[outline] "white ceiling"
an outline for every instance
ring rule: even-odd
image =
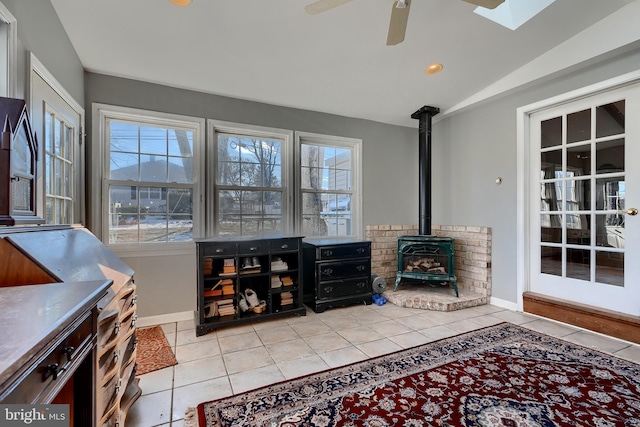
[[[304,12],[304,6],[314,0],[193,0],[191,5],[183,8],[172,5],[169,0],[51,0],[85,68],[90,71],[238,98],[414,127],[418,124],[409,115],[425,104],[447,110],[463,104],[518,69],[634,0],[558,0],[514,32],[474,13],[474,5],[458,0],[413,0],[404,44],[385,46],[392,0],[357,0],[313,17]],[[444,71],[434,76],[424,75],[425,66],[435,62],[443,63]]]

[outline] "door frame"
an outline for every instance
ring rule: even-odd
[[[516,109],[517,167],[516,187],[517,217],[517,240],[516,244],[517,252],[516,270],[517,274],[517,311],[524,311],[523,293],[530,290],[530,267],[529,263],[530,255],[530,203],[531,164],[530,153],[530,127],[531,115],[540,111],[583,98],[617,89],[640,82],[640,70],[638,70],[550,98],[520,107]]]
[[[33,78],[34,74],[41,78],[79,117],[79,128],[77,134],[77,152],[75,156],[78,162],[76,166],[76,180],[74,192],[76,201],[74,211],[75,223],[86,224],[86,204],[80,200],[85,200],[86,189],[85,150],[85,111],[82,106],[47,69],[32,52],[28,52],[28,60],[27,69],[29,73],[27,80],[26,95],[25,97],[29,113],[31,117],[35,114],[32,96],[33,94]],[[45,213],[44,180],[44,164],[43,160],[44,146],[39,146],[37,182],[38,189],[37,194],[41,195],[37,201],[37,212]],[[42,136],[40,136],[39,144],[43,144]]]

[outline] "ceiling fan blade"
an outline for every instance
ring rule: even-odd
[[[314,15],[321,13],[349,2],[353,0],[319,0],[310,4],[305,7],[305,12],[309,14]]]
[[[410,0],[405,0],[405,7],[397,7],[399,3],[398,0],[394,2],[392,9],[391,17],[387,41],[387,45],[396,45],[404,41],[410,8]]]
[[[462,0],[475,5],[489,9],[494,9],[504,2],[506,0]]]

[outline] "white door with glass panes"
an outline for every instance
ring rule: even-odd
[[[557,298],[633,315],[640,316],[640,217],[637,213],[640,206],[640,83],[567,103],[533,114],[530,121],[530,157],[531,161],[530,214],[530,268],[529,287],[530,291]]]
[[[48,224],[67,224],[83,222],[82,213],[82,207],[77,204],[78,197],[82,190],[80,162],[81,151],[79,130],[81,125],[82,118],[76,107],[71,106],[54,88],[37,73],[32,71],[31,84],[32,120],[38,141],[39,147],[39,160],[43,166],[39,175],[43,181],[44,191],[44,211],[43,216]]]

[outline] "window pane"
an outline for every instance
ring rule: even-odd
[[[600,283],[608,284],[618,286],[624,286],[624,253],[604,252],[596,251],[596,275],[595,280]]]
[[[53,143],[52,126],[52,122],[53,118],[50,112],[45,112],[45,121],[44,138],[45,150],[50,153],[53,151]]]
[[[168,212],[172,219],[174,215],[178,216],[186,214],[192,214],[193,212],[192,189],[174,189],[170,188],[168,191]]]
[[[51,194],[52,190],[52,185],[54,177],[53,168],[52,166],[53,160],[52,156],[49,155],[45,155],[45,172],[46,176],[45,183],[45,194]]]
[[[322,189],[322,179],[320,173],[320,169],[315,167],[301,167],[301,185],[302,189],[313,189],[315,190]]]
[[[167,215],[161,214],[141,214],[140,217],[139,238],[140,242],[160,242],[167,241],[168,232],[167,221]]]
[[[72,133],[72,129],[64,124],[64,133],[63,137],[64,141],[63,148],[63,154],[66,160],[72,160],[71,145]]]
[[[611,178],[596,179],[596,210],[625,210],[626,185],[623,177],[613,177]]]
[[[549,247],[541,246],[541,273],[554,275],[558,276],[562,276],[562,248],[553,247]]]
[[[598,174],[619,172],[625,172],[625,139],[615,139],[617,140],[606,141],[597,143],[596,148],[596,158],[597,172]]]
[[[168,167],[167,162],[167,157],[142,154],[140,156],[140,180],[152,182],[167,182],[167,171]]]
[[[193,157],[193,132],[188,130],[171,129],[168,133],[168,154],[172,156]]]
[[[591,136],[591,109],[585,110],[567,115],[567,143],[590,140]]]
[[[151,154],[155,154],[163,156],[167,156],[167,130],[164,128],[145,126],[140,126],[140,153]]]
[[[616,102],[600,106],[596,108],[596,137],[603,137],[625,133],[625,100],[621,100]]]
[[[139,162],[138,164],[139,154],[131,154],[112,152],[110,159],[110,178],[116,180],[130,180],[139,181]]]
[[[552,179],[557,177],[557,173],[562,173],[562,150],[554,150],[541,153],[541,169],[544,174],[542,179]]]
[[[567,170],[573,172],[575,176],[591,175],[591,145],[582,145],[580,146],[567,148]]]
[[[67,197],[71,197],[73,196],[72,191],[72,168],[70,163],[64,163],[66,164],[64,177],[64,190],[62,195]]]
[[[56,118],[54,118],[54,120],[53,149],[55,155],[59,156],[63,155],[62,150],[61,133],[62,131],[61,126],[61,122]]]
[[[319,147],[315,145],[301,144],[301,165],[304,169],[304,167],[319,167],[319,158],[320,152]]]
[[[193,158],[177,157],[169,157],[168,174],[168,182],[179,183],[191,183],[193,180]]]
[[[558,117],[541,122],[541,147],[544,148],[561,145],[562,143],[562,117]]]
[[[577,249],[567,248],[566,277],[583,280],[590,281],[590,255],[591,253],[589,249]]]
[[[139,152],[139,129],[138,125],[111,121],[110,124],[110,151],[118,151],[135,153]]]

